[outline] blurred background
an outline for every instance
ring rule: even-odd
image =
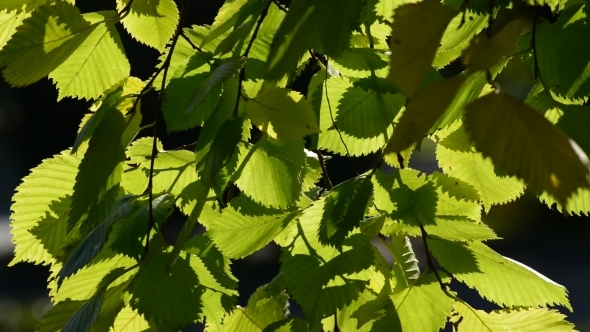
[[[79,123],[89,106],[87,101],[67,99],[57,103],[57,91],[48,79],[44,79],[29,87],[16,89],[0,81],[0,332],[32,331],[45,312],[51,308],[46,287],[48,268],[21,263],[9,268],[13,248],[9,231],[9,221],[11,198],[21,178],[42,161],[73,145]],[[585,216],[566,216],[541,204],[532,194],[528,193],[515,202],[502,206],[494,206],[483,219],[504,239],[487,243],[496,251],[529,266],[568,289],[574,313],[565,313],[580,331],[590,331],[590,303],[586,300],[590,295],[590,219]],[[272,280],[279,270],[278,260],[279,254],[277,246],[269,246],[252,256],[233,263],[233,272],[239,280],[240,304],[245,305],[250,294],[258,287]],[[158,52],[135,42],[119,25],[119,30],[132,66],[132,75],[145,80],[151,75],[157,63]],[[504,89],[522,97],[526,96],[533,80],[520,62],[516,62],[507,67],[499,79]],[[199,24],[211,24],[223,0],[191,2],[186,25]],[[412,167],[427,173],[436,169],[433,146],[425,141],[419,154],[413,157]],[[356,175],[349,162],[337,157],[327,162],[334,185]],[[168,149],[196,141],[197,132],[189,131],[169,135],[161,131],[164,147]],[[77,1],[82,12],[111,9],[115,1]],[[153,121],[154,110],[148,107],[155,105],[156,95],[151,93],[142,103],[145,123]],[[472,290],[460,289],[467,301],[482,309],[495,309],[481,300]],[[374,155],[354,161],[360,172],[370,168],[375,164]],[[414,242],[416,251],[424,253],[420,242]],[[178,224],[184,220],[180,214],[172,214]],[[198,331],[202,328],[196,326],[183,330]],[[302,314],[294,305],[294,314]]]

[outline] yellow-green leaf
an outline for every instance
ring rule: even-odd
[[[131,5],[128,9],[128,12],[121,21],[123,25],[130,35],[139,41],[160,51],[162,51],[172,36],[175,30],[179,20],[179,14],[174,0],[160,0],[156,1],[146,0],[117,0],[117,9],[120,11],[127,6],[132,1]]]
[[[429,71],[444,32],[448,24],[458,12],[436,0],[426,0],[418,3],[402,5],[395,10],[392,27],[390,47],[391,53],[389,79],[408,97],[414,96]]]
[[[433,84],[420,91],[410,102],[407,108],[402,114],[394,130],[393,134],[386,148],[386,152],[399,152],[405,150],[428,134],[429,131],[451,103],[460,87],[467,77],[466,75],[459,75]]]
[[[464,50],[462,55],[463,63],[469,69],[474,71],[483,70],[487,70],[494,66],[503,58],[517,52],[517,41],[523,34],[529,31],[532,25],[530,21],[522,18],[518,18],[510,22],[499,32],[490,39],[485,32],[472,39],[471,44]]]
[[[492,160],[495,165],[510,175],[515,175],[529,183],[541,191],[547,192],[562,204],[579,188],[588,186],[588,158],[578,145],[563,134],[543,116],[520,100],[499,91],[484,96],[468,105],[464,117],[465,125],[477,149]]]
[[[296,139],[320,131],[316,119],[313,109],[307,100],[302,95],[297,92],[282,88],[266,86],[261,89],[256,97],[247,100],[246,104],[246,112],[248,116],[257,127],[273,138],[284,139]]]

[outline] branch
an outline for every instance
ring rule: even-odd
[[[145,257],[149,247],[150,232],[155,223],[153,216],[153,181],[155,160],[157,155],[157,139],[158,117],[161,112],[163,98],[168,70],[170,66],[172,55],[178,39],[182,32],[182,27],[186,14],[188,4],[188,0],[183,0],[181,4],[180,19],[170,47],[169,52],[162,66],[150,81],[150,84],[152,84],[159,72],[163,70],[163,75],[160,92],[159,90],[155,117],[153,125],[153,139],[151,157],[148,183],[148,187],[147,187],[149,199],[149,203],[148,207],[149,211],[148,223],[146,239],[146,244],[141,259]]]
[[[264,20],[268,13],[269,8],[273,1],[269,0],[267,4],[262,11],[260,16],[258,20],[252,36],[242,56],[247,59],[250,50],[257,36],[259,30]],[[240,72],[238,84],[238,93],[233,114],[233,117],[237,117],[238,113],[240,99],[242,98],[242,85],[245,78],[245,72],[246,66],[244,65]]]

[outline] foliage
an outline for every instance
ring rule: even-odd
[[[540,200],[567,213],[590,214],[590,144],[587,100],[590,94],[587,3],[582,1],[501,1],[291,0],[288,5],[269,0],[226,0],[211,26],[193,26],[186,20],[189,0],[116,0],[111,10],[82,14],[72,0],[13,1],[0,5],[0,64],[4,79],[14,87],[29,85],[47,76],[57,85],[59,99],[70,97],[94,101],[88,115],[83,118],[73,147],[42,162],[25,177],[13,197],[11,224],[15,253],[14,261],[49,265],[53,274],[48,285],[53,304],[37,331],[153,331],[163,327],[177,328],[201,321],[209,331],[436,331],[451,323],[458,331],[574,331],[555,306],[572,311],[565,288],[530,268],[495,252],[484,242],[499,238],[482,220],[482,211],[518,199],[526,189],[538,194]],[[252,294],[245,308],[237,305],[237,279],[232,275],[231,260],[250,256],[273,241],[281,247],[281,274]],[[133,78],[119,33],[121,27],[139,42],[160,52],[160,61],[149,78]],[[524,62],[537,83],[524,101],[512,96],[494,80],[511,60]],[[374,168],[333,186],[325,162],[331,156],[350,158],[371,154],[378,160]],[[426,175],[408,167],[408,162],[424,138],[434,140],[439,171]],[[157,133],[163,128],[170,132],[200,128],[196,143],[165,151]],[[501,309],[487,312],[473,308],[454,292],[452,280],[466,285]],[[185,215],[187,221],[177,239],[164,238],[163,230],[174,208]],[[140,101],[148,93],[158,94],[155,123],[144,123]],[[373,244],[380,241],[393,257],[392,267]],[[302,307],[306,319],[290,315],[290,300]],[[421,240],[427,254],[423,257],[415,252],[410,238]],[[192,235],[197,223],[206,227],[204,234]],[[199,10],[200,2],[191,2],[190,10]]]

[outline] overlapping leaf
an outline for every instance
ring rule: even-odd
[[[390,123],[385,132],[381,133],[381,130],[367,127],[367,131],[373,130],[375,132],[380,133],[375,136],[367,138],[357,138],[339,129],[334,124],[339,115],[340,107],[344,108],[349,107],[341,103],[347,91],[354,89],[352,84],[348,79],[340,77],[326,79],[326,71],[321,71],[315,75],[310,85],[309,98],[312,105],[319,115],[319,126],[321,131],[318,138],[317,147],[323,149],[345,156],[349,153],[353,156],[365,155],[376,151],[385,145],[393,129],[393,124]],[[389,116],[398,106],[393,106],[389,111],[383,112]],[[385,124],[380,124],[380,127]]]
[[[256,97],[247,100],[245,108],[247,115],[258,128],[265,132],[272,138],[285,139],[294,139],[301,138],[309,134],[319,131],[314,112],[307,100],[297,92],[275,87],[264,87],[258,93]]]
[[[282,208],[295,205],[301,193],[302,183],[305,164],[305,156],[302,140],[290,140],[286,141],[273,139],[265,135],[262,139],[253,146],[247,145],[240,153],[240,165],[234,175],[235,183],[246,195],[262,205]]]
[[[410,102],[407,108],[402,114],[393,132],[391,139],[387,145],[386,150],[397,152],[405,150],[428,134],[430,130],[447,109],[453,100],[457,91],[467,78],[465,75],[459,75],[430,85],[418,93]]]
[[[479,151],[491,158],[495,165],[510,175],[515,175],[529,183],[540,191],[546,191],[562,204],[579,188],[588,186],[589,165],[588,158],[582,150],[572,141],[564,135],[540,114],[516,98],[501,92],[487,95],[468,105],[464,118],[466,128]]]
[[[373,185],[369,178],[358,177],[347,181],[340,184],[333,188],[325,198],[324,209],[318,231],[318,237],[321,243],[325,245],[331,245],[340,248],[348,234],[355,228],[359,226],[360,222],[364,217],[365,212],[372,199]]]
[[[487,210],[493,205],[505,203],[513,200],[520,196],[524,190],[524,184],[514,177],[496,174],[494,165],[489,159],[485,159],[483,155],[475,150],[472,146],[469,138],[462,127],[456,125],[448,130],[452,132],[446,136],[442,132],[437,134],[442,139],[437,146],[436,154],[439,165],[445,173],[466,183],[472,186],[477,190],[478,194]],[[494,130],[498,130],[497,126]]]
[[[585,97],[590,94],[590,66],[590,50],[583,41],[590,31],[587,21],[585,5],[579,4],[568,8],[561,13],[556,24],[539,25],[536,34],[536,47],[538,67],[545,83],[551,91],[568,98],[576,98]]]
[[[322,53],[334,57],[340,55],[348,45],[351,33],[358,25],[362,8],[363,0],[329,0],[318,2],[311,0],[298,0],[290,4],[288,12],[276,33],[268,57],[266,78],[273,80],[279,80],[286,74],[295,69],[300,58],[310,47]]]
[[[543,331],[553,331],[566,332],[575,331],[573,324],[566,321],[564,316],[556,311],[543,308],[536,308],[517,310],[513,310],[497,311],[489,313],[480,310],[476,310],[464,304],[458,302],[454,304],[454,309],[462,318],[458,325],[461,330],[477,332],[492,332],[509,330],[526,332]]]
[[[477,290],[480,295],[491,301],[504,306],[515,307],[536,307],[557,304],[562,305],[571,310],[570,304],[567,298],[567,293],[564,287],[554,282],[525,265],[501,256],[485,245],[479,242],[473,242],[466,244],[461,244],[440,240],[429,239],[429,246],[437,261],[458,280]]]
[[[438,1],[428,0],[413,4],[406,4],[397,8],[394,13],[390,45],[391,53],[389,77],[398,89],[410,98],[414,96],[429,71],[442,37],[449,23],[458,12]],[[412,30],[412,34],[407,33]]]
[[[267,331],[264,329],[273,323],[280,321],[286,318],[289,313],[288,295],[283,292],[275,292],[268,284],[257,289],[251,296],[245,308],[236,308],[229,316],[224,319],[221,331],[226,331],[230,332],[239,330],[257,332]]]
[[[12,213],[10,217],[12,240],[15,246],[15,256],[9,265],[21,262],[32,262],[38,264],[48,264],[55,260],[40,241],[31,231],[38,225],[41,220],[46,220],[49,216],[55,218],[51,226],[58,222],[57,216],[52,208],[52,203],[65,199],[73,193],[74,184],[81,158],[75,155],[71,155],[69,151],[65,151],[60,154],[48,159],[32,170],[31,174],[23,178],[23,182],[16,188],[16,192],[12,199],[14,203],[11,207]],[[62,241],[58,241],[55,245],[61,247]],[[67,211],[64,217],[63,212],[60,218],[67,217]],[[37,198],[34,200],[30,200],[31,195]],[[69,207],[69,202],[66,206],[66,212]]]
[[[208,229],[208,233],[218,247],[223,252],[225,256],[232,258],[243,258],[264,247],[288,225],[290,221],[298,215],[297,210],[286,210],[271,209],[258,205],[247,199],[240,197],[233,199],[230,207],[226,208]]]
[[[23,29],[16,33],[0,53],[0,63],[4,66],[3,77],[13,85],[18,86],[28,85],[48,75],[56,82],[59,89],[59,98],[66,96],[73,96],[81,98],[96,98],[105,90],[129,75],[130,66],[125,54],[118,34],[112,22],[106,22],[117,14],[111,11],[86,14],[82,16],[76,7],[63,1],[42,5],[31,16],[23,22]]]
[[[215,108],[221,94],[221,86],[211,86],[206,94],[198,100],[199,106],[197,110],[193,111],[197,105],[194,100],[201,90],[201,86],[206,83],[212,68],[209,63],[211,60],[211,55],[207,53],[196,53],[184,64],[180,65],[166,87],[162,106],[162,110],[168,131],[170,132],[184,130],[192,128],[203,123]]]
[[[130,4],[130,0],[117,0],[117,8],[120,12],[126,7],[125,17],[121,20],[123,25],[130,35],[139,41],[158,50],[162,51],[169,40],[170,40],[175,30],[179,20],[179,14],[174,0],[160,0],[156,1],[144,0],[135,0]]]

